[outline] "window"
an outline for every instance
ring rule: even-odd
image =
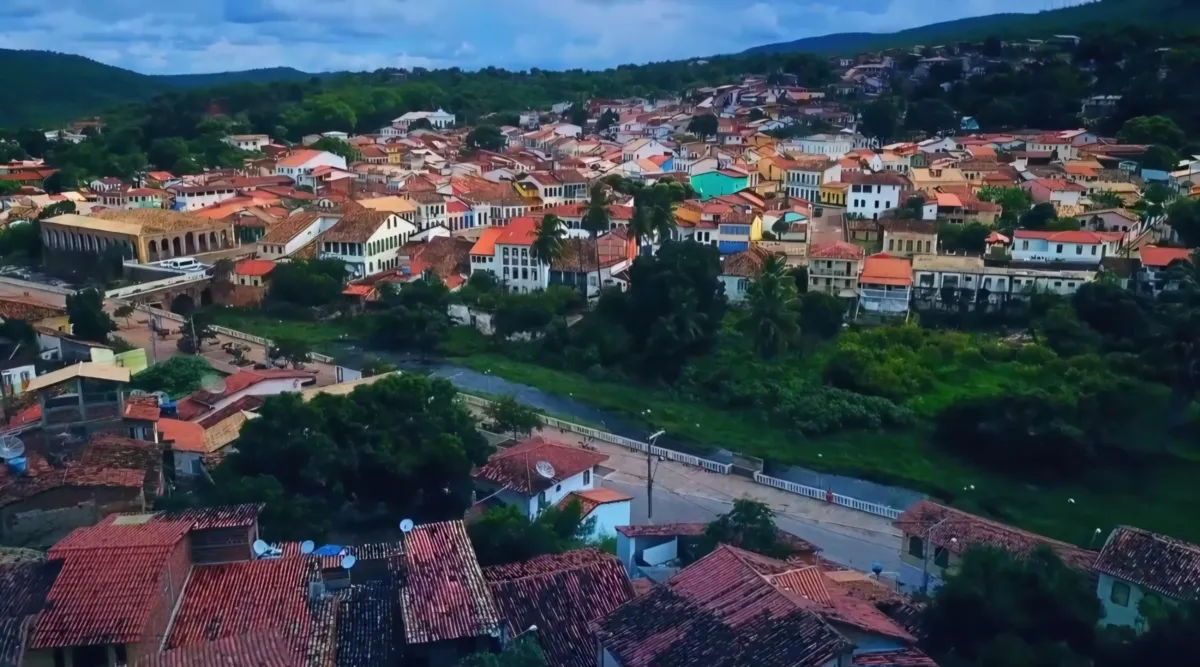
[[[1123,607],[1129,606],[1130,586],[1126,583],[1118,581],[1113,581],[1110,596],[1110,601],[1114,604]]]
[[[949,551],[944,548],[937,548],[935,552],[934,564],[939,567],[944,569],[949,566]]]
[[[917,558],[924,558],[924,546],[923,539],[917,536],[910,536],[908,543],[908,554]]]
[[[905,248],[906,252],[912,252],[913,248],[913,241],[908,239],[905,243]]]
[[[531,279],[536,281],[538,278],[537,270],[533,269],[532,271],[531,269]]]
[[[1093,255],[1093,256],[1097,254],[1097,246],[1093,245],[1092,247],[1091,245],[1091,255]]]
[[[586,486],[591,484],[591,471],[592,470],[588,469],[583,472],[582,484]]]
[[[1057,244],[1056,247],[1056,254],[1061,254],[1063,251],[1063,245],[1061,244]]]
[[[888,242],[888,250],[893,252],[894,248],[894,239],[889,239]]]
[[[1055,281],[1054,285],[1056,288],[1062,286],[1062,282],[1060,281]]]
[[[1077,256],[1082,254],[1083,247],[1081,244],[1077,244],[1076,247],[1076,252]]]
[[[931,241],[927,240],[925,243],[925,252],[927,253],[931,253]]]
[[[521,269],[521,277],[524,281],[528,279],[528,269]]]
[[[1022,250],[1028,250],[1029,248],[1029,243],[1027,240],[1023,240],[1025,241],[1022,241]]]

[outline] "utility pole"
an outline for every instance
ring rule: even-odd
[[[648,523],[653,523],[653,489],[654,471],[652,462],[653,458],[652,452],[656,439],[664,434],[665,430],[659,430],[648,437],[648,446],[646,452],[647,476],[647,499]]]

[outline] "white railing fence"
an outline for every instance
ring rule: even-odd
[[[767,476],[756,472],[754,478],[756,482],[800,495],[820,500],[830,501],[834,504],[860,511],[885,517],[894,520],[904,511],[877,503],[869,502],[815,487],[799,484],[786,480]]]

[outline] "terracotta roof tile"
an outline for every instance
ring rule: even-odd
[[[0,298],[0,320],[16,319],[32,323],[45,319],[66,315],[66,310],[64,308],[25,297],[6,296]]]
[[[194,567],[183,600],[177,611],[165,647],[172,648],[233,637],[254,631],[277,630],[299,647],[306,641],[313,622],[307,610],[306,559],[274,558]]]
[[[533,217],[514,217],[509,221],[508,225],[502,228],[502,232],[495,240],[495,244],[531,246],[535,237],[536,221]]]
[[[566,495],[559,501],[558,506],[562,507],[574,502],[579,502],[582,510],[582,516],[587,516],[596,508],[605,504],[632,500],[631,496],[609,488],[598,488],[594,489],[574,491]]]
[[[1083,230],[1073,231],[1055,231],[1018,229],[1014,231],[1014,239],[1043,239],[1050,242],[1061,243],[1098,244],[1108,242],[1120,242],[1125,235],[1121,232],[1095,232]]]
[[[148,421],[157,421],[160,417],[161,411],[156,397],[150,396],[145,397],[131,396],[126,396],[124,417],[130,419]]]
[[[860,284],[868,284],[902,286],[908,286],[912,284],[912,270],[911,263],[906,259],[890,256],[884,253],[868,256],[864,261],[859,280]]]
[[[330,241],[364,243],[379,229],[386,224],[389,218],[395,215],[385,211],[376,211],[368,209],[361,209],[346,214],[319,238],[323,241]]]
[[[596,639],[590,622],[603,617],[633,597],[633,591],[623,566],[616,557],[592,549],[536,558],[537,567],[501,566],[483,571],[511,637],[532,626],[537,625],[536,637],[545,654],[548,667],[592,667],[596,662]]]
[[[1126,582],[1133,583],[1176,600],[1190,600],[1200,595],[1200,546],[1133,527],[1119,526],[1111,533],[1095,563],[1095,570]]]
[[[236,666],[253,667],[305,667],[303,656],[297,653],[293,645],[279,633],[269,631],[235,636],[215,641],[176,648],[152,655],[139,661],[137,667],[232,667]]]
[[[314,212],[302,212],[293,214],[270,226],[265,235],[257,241],[261,244],[286,244],[318,220],[320,213]]]
[[[1190,263],[1192,260],[1191,255],[1193,250],[1185,248],[1173,248],[1153,246],[1142,246],[1139,251],[1139,255],[1142,265],[1156,267],[1166,267],[1172,262],[1181,260]]]
[[[817,259],[831,259],[854,260],[863,259],[864,251],[861,246],[846,242],[838,241],[831,243],[815,246],[809,251],[809,257]]]
[[[246,276],[264,276],[270,273],[275,267],[275,262],[270,260],[262,259],[247,259],[237,262],[234,268],[234,274]]]
[[[937,663],[915,647],[896,650],[891,649],[885,650],[856,652],[853,657],[852,667],[938,667]]]
[[[205,429],[199,424],[175,419],[163,418],[158,421],[157,428],[162,436],[162,442],[168,445],[170,449],[183,452],[200,453],[207,453],[204,442]]]
[[[895,520],[893,525],[907,534],[923,537],[932,545],[948,549],[954,554],[961,554],[973,546],[988,546],[1002,549],[1018,555],[1025,555],[1041,546],[1048,546],[1067,564],[1083,570],[1090,570],[1096,561],[1097,553],[1010,526],[938,504],[929,500],[921,500],[910,507]]]
[[[46,598],[64,563],[60,560],[45,561],[40,559],[32,562],[19,562],[0,565],[0,665],[20,665],[25,651],[29,624],[43,609]]]
[[[607,460],[607,455],[545,440],[542,436],[535,436],[510,448],[493,454],[486,464],[476,469],[473,474],[475,478],[502,485],[525,495],[533,495],[574,475],[579,474]],[[537,474],[536,463],[543,460],[553,466],[554,474],[552,480]]]
[[[404,556],[399,562],[406,584],[399,592],[402,622],[406,643],[422,644],[455,639],[497,635],[503,622],[479,566],[462,521],[447,521],[419,526],[404,536]]]

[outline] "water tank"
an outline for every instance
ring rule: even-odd
[[[27,469],[27,458],[23,456],[12,458],[6,461],[7,466],[10,473],[15,476],[25,476]]]

